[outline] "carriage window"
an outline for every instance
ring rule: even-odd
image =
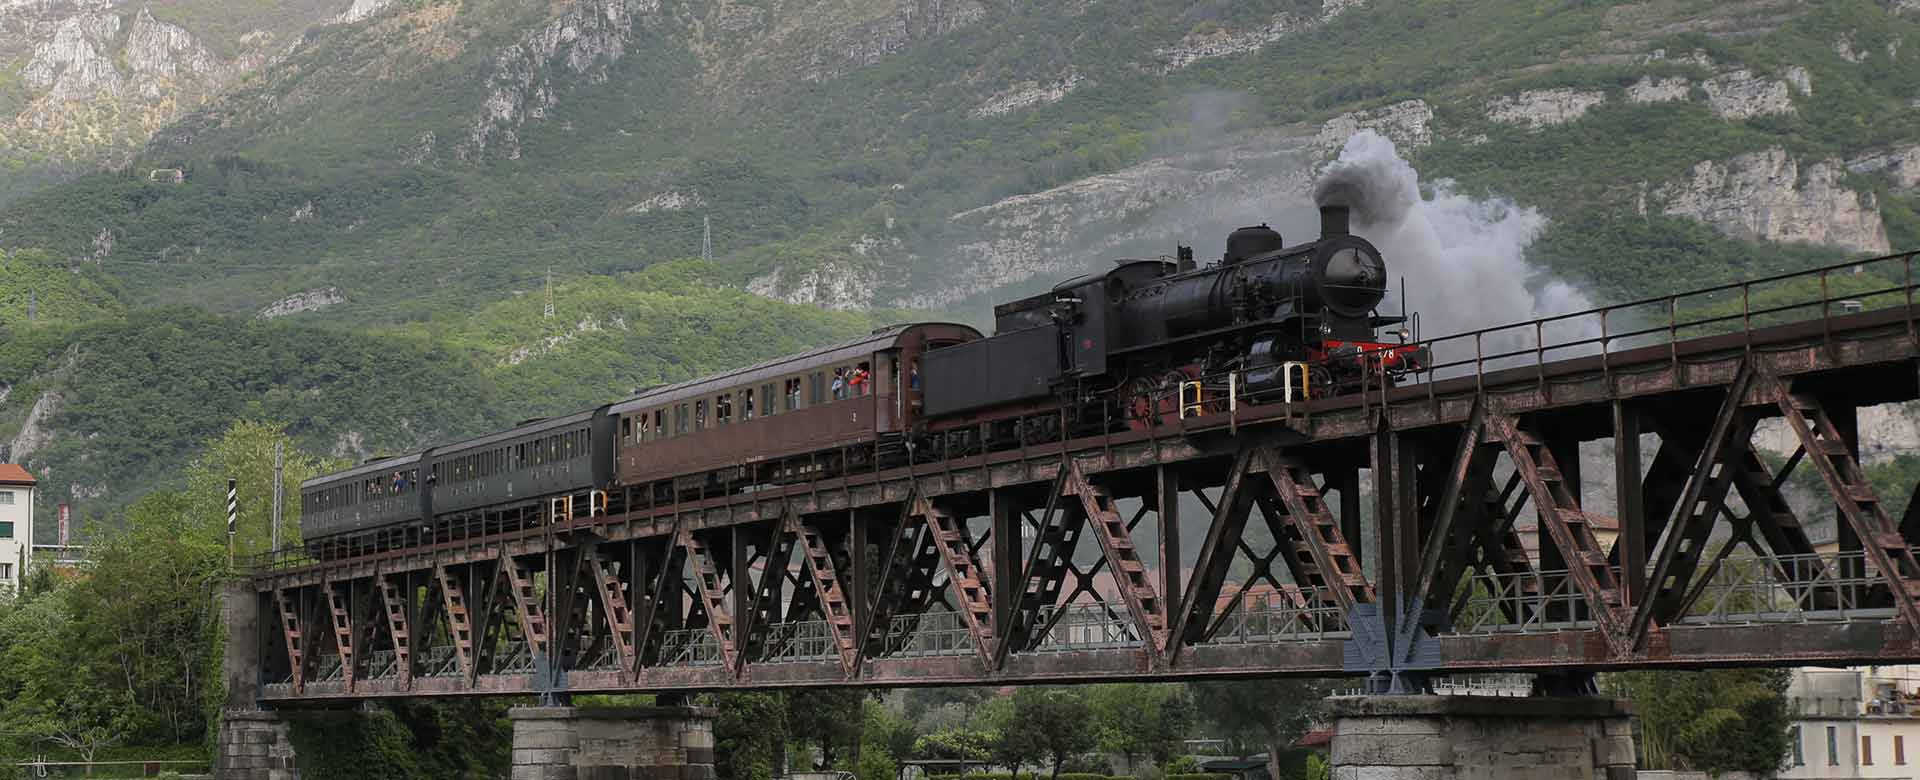
[[[825,402],[827,386],[825,372],[815,372],[809,376],[808,405],[817,405]]]
[[[715,398],[714,404],[716,425],[726,425],[732,421],[733,407],[731,394],[721,394]]]
[[[655,436],[662,437],[666,436],[665,411],[663,409],[653,411]]]
[[[693,427],[695,431],[704,430],[707,426],[707,401],[703,399],[695,402],[694,407],[694,414]]]
[[[621,423],[621,439],[631,440],[633,437],[633,432],[632,418],[627,418],[623,417]]]
[[[675,408],[675,434],[678,435],[688,433],[689,423],[688,404],[678,404]]]
[[[766,383],[760,387],[760,396],[763,407],[762,416],[772,416],[778,412],[779,400],[774,391],[774,383]]]
[[[755,391],[751,388],[741,391],[742,400],[742,420],[750,420],[754,418],[756,413],[755,402]]]

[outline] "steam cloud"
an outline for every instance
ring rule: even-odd
[[[1373,242],[1382,251],[1394,286],[1405,291],[1408,310],[1421,313],[1421,337],[1431,338],[1592,308],[1591,300],[1566,283],[1546,278],[1523,258],[1526,249],[1548,223],[1538,211],[1503,200],[1476,200],[1458,193],[1444,180],[1431,185],[1431,197],[1423,197],[1417,172],[1399,153],[1391,140],[1371,130],[1364,130],[1349,138],[1337,159],[1322,171],[1312,193],[1317,205],[1342,204],[1352,208],[1353,232]],[[1534,347],[1534,331],[1529,327],[1489,334],[1483,346],[1486,355]],[[1598,333],[1584,318],[1550,325],[1544,339],[1550,345]],[[1440,345],[1438,360],[1472,359],[1472,342]],[[1567,357],[1588,349],[1550,353],[1548,359]],[[1397,309],[1397,300],[1385,305]]]

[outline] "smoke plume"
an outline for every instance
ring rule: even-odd
[[[1338,158],[1320,173],[1312,192],[1317,205],[1339,204],[1352,208],[1353,232],[1373,242],[1384,255],[1393,287],[1405,293],[1407,310],[1420,313],[1421,338],[1432,338],[1592,308],[1589,299],[1569,285],[1546,277],[1523,259],[1526,248],[1548,224],[1540,212],[1502,200],[1476,200],[1456,192],[1447,180],[1430,185],[1430,195],[1423,195],[1417,171],[1399,155],[1393,141],[1368,129],[1349,137]],[[1532,327],[1488,333],[1483,345],[1484,355],[1533,348],[1535,337]],[[1598,330],[1582,319],[1550,325],[1544,340],[1549,344],[1580,338]],[[1440,361],[1473,358],[1472,341],[1440,345]],[[1549,360],[1593,350],[1589,349],[1550,353]],[[1398,300],[1383,303],[1383,309],[1398,309]]]

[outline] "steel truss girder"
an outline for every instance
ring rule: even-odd
[[[989,586],[974,551],[965,521],[941,505],[922,496],[916,496],[912,512],[925,523],[933,545],[944,568],[951,592],[959,602],[956,606],[974,642],[982,663],[991,669],[994,649],[993,603]]]
[[[1845,521],[1856,532],[1870,563],[1887,582],[1899,614],[1909,628],[1909,642],[1920,641],[1920,573],[1920,562],[1916,561],[1908,541],[1886,513],[1846,439],[1841,434],[1820,400],[1810,393],[1798,392],[1780,379],[1770,376],[1762,379],[1763,387],[1774,398],[1787,422],[1835,500]]]
[[[725,668],[736,675],[740,669],[738,647],[736,643],[736,624],[726,605],[726,584],[721,581],[720,572],[726,568],[718,562],[711,548],[693,532],[682,529],[679,539],[680,546],[686,550],[686,560],[694,575],[696,593],[699,598],[699,606],[705,611],[708,625],[720,650]],[[743,587],[743,583],[733,582],[732,587]]]
[[[604,614],[607,631],[623,666],[631,665],[635,656],[635,616],[628,599],[626,586],[609,561],[602,557],[598,545],[584,550],[583,557],[587,573]]]
[[[1344,612],[1351,611],[1356,604],[1373,602],[1376,598],[1373,585],[1367,580],[1359,560],[1345,538],[1338,521],[1326,507],[1318,485],[1314,484],[1304,465],[1297,460],[1283,457],[1272,448],[1262,448],[1259,453],[1269,481],[1278,498],[1291,532],[1289,540],[1276,533],[1276,542],[1294,549],[1283,552],[1295,575],[1295,583],[1303,589],[1310,589],[1316,598],[1329,599]]]
[[[1047,492],[1048,501],[1039,518],[1029,524],[1034,533],[1033,545],[1026,551],[1023,565],[1016,567],[1012,561],[995,563],[1011,568],[1013,589],[1006,608],[1007,621],[999,633],[994,655],[994,668],[1001,668],[1010,650],[1031,648],[1044,639],[1046,629],[1039,624],[1043,610],[1060,603],[1061,592],[1084,529],[1084,508],[1076,501],[1060,501],[1068,493],[1064,471]],[[1017,530],[1002,542],[1013,545],[1020,538]]]
[[[395,584],[394,579],[397,575],[405,582],[406,574],[383,574],[375,576],[380,603],[383,610],[388,632],[394,647],[396,667],[403,686],[410,686],[414,675],[413,662],[413,596],[410,584]]]
[[[1224,585],[1236,546],[1240,542],[1254,499],[1253,491],[1248,489],[1248,473],[1253,455],[1250,449],[1242,449],[1236,456],[1218,501],[1213,507],[1213,516],[1185,594],[1180,600],[1175,619],[1170,626],[1166,656],[1170,664],[1176,661],[1183,646],[1199,641],[1205,631],[1211,628],[1215,604]]]
[[[1104,488],[1088,480],[1076,464],[1070,463],[1065,475],[1066,489],[1077,497],[1085,522],[1093,528],[1106,564],[1127,607],[1148,655],[1157,659],[1168,636],[1159,595],[1133,540],[1127,522],[1119,515],[1111,494]]]
[[[783,522],[787,534],[798,543],[815,599],[827,625],[845,673],[852,678],[857,668],[857,644],[854,637],[854,618],[845,587],[835,565],[831,551],[822,532],[814,525],[804,522],[798,514],[789,509],[784,515]]]
[[[1545,529],[1568,567],[1568,575],[1586,603],[1603,636],[1617,655],[1629,650],[1623,624],[1621,590],[1593,532],[1591,519],[1581,508],[1577,497],[1569,488],[1552,453],[1542,438],[1521,428],[1517,420],[1507,415],[1490,415],[1487,420],[1488,429],[1503,443],[1533,501],[1540,526]]]

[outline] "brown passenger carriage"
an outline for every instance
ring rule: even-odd
[[[973,327],[946,322],[888,326],[861,338],[715,376],[656,388],[609,407],[617,422],[616,479],[638,503],[672,500],[675,494],[692,495],[813,479],[907,458],[907,434],[918,420],[922,392],[913,382],[921,354],[928,350],[981,338]],[[835,393],[835,372],[866,371],[868,382]]]

